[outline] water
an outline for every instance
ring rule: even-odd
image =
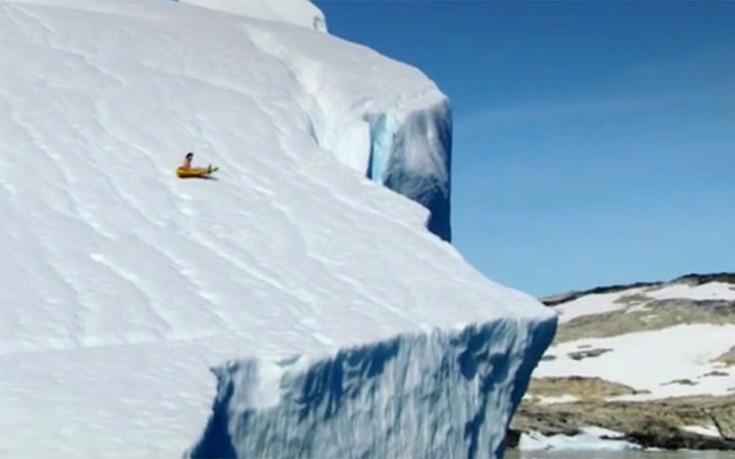
[[[599,452],[589,451],[527,451],[523,452],[513,451],[509,451],[505,456],[506,459],[735,459],[735,451],[731,452],[703,451],[640,451],[603,451]]]

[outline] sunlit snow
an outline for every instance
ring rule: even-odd
[[[628,400],[644,400],[668,397],[704,394],[723,395],[730,393],[730,388],[735,386],[735,375],[726,370],[724,376],[705,376],[723,366],[713,361],[735,343],[735,325],[683,324],[659,330],[631,333],[605,338],[588,338],[561,343],[552,347],[549,351],[558,357],[554,360],[544,361],[534,373],[536,377],[573,375],[578,376],[597,377],[624,384],[641,391],[646,390],[651,392],[616,398]],[[572,359],[568,354],[584,349],[611,349],[601,355],[580,360]],[[696,339],[696,345],[682,345],[691,341]],[[692,383],[680,383],[687,379]]]
[[[643,449],[640,446],[621,439],[622,434],[614,431],[597,427],[585,427],[579,435],[569,436],[560,434],[549,436],[545,436],[535,432],[521,436],[519,445],[519,449],[525,451],[550,450],[561,451],[630,451]]]
[[[404,149],[388,148],[402,164],[381,171],[427,171],[432,178],[449,155],[431,134],[451,126],[445,98],[419,71],[328,35],[312,24],[314,9],[299,21],[276,14],[267,22],[262,10],[249,16],[245,7],[235,14],[171,1],[0,1],[0,234],[6,247],[0,253],[0,457],[173,457],[190,448],[229,447],[246,452],[285,452],[309,430],[317,440],[338,431],[328,445],[305,445],[300,454],[372,455],[498,454],[513,407],[520,400],[530,372],[554,333],[554,315],[529,296],[491,283],[464,262],[452,247],[424,229],[429,213],[421,206],[365,178],[371,147],[370,113],[391,116]],[[186,151],[194,150],[196,163],[221,165],[216,181],[178,180],[173,172]],[[266,432],[270,443],[258,445],[249,432]],[[320,376],[344,375],[333,384],[315,384]],[[418,183],[411,174],[393,185]],[[219,387],[209,368],[218,367]]]
[[[648,296],[660,300],[683,298],[694,300],[722,300],[731,301],[735,300],[735,288],[733,285],[721,282],[710,282],[700,285],[693,286],[681,283],[666,286],[662,288],[649,291],[645,293]]]
[[[559,314],[559,323],[565,323],[582,316],[602,314],[626,308],[626,303],[620,300],[623,295],[618,292],[613,293],[593,294],[583,296],[567,303],[563,303],[553,309]],[[640,292],[640,289],[631,289],[625,291],[625,295],[633,295]]]

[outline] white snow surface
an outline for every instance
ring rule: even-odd
[[[684,426],[683,429],[690,432],[697,434],[706,436],[719,438],[721,435],[718,429],[715,425],[708,425],[704,426],[693,425],[689,426]]]
[[[599,294],[588,294],[554,307],[555,311],[559,314],[559,323],[565,323],[582,316],[597,315],[624,309],[628,312],[643,310],[647,308],[646,303],[653,300],[685,299],[694,301],[701,300],[716,300],[735,301],[735,289],[733,285],[721,282],[710,282],[694,286],[681,282],[676,282],[660,286],[631,288],[616,292]],[[640,297],[639,304],[632,306],[622,299],[636,295]]]
[[[559,323],[565,323],[582,316],[602,314],[626,308],[626,303],[618,301],[623,295],[619,291],[614,293],[594,294],[586,295],[574,300],[560,305],[553,308],[559,315]],[[631,289],[625,291],[624,295],[633,295],[640,292],[641,289]]]
[[[433,119],[444,112],[442,95],[418,71],[308,28],[166,1],[26,1],[0,2],[0,205],[4,216],[0,232],[6,247],[0,253],[0,457],[168,457],[179,455],[199,438],[212,408],[216,382],[207,368],[218,366],[219,390],[211,423],[193,452],[226,447],[276,455],[305,433],[331,441],[301,449],[300,454],[419,456],[456,455],[474,448],[486,456],[498,453],[513,406],[519,401],[533,367],[553,335],[555,315],[529,296],[491,283],[464,262],[454,249],[423,229],[428,213],[417,204],[368,181],[342,164],[369,149],[369,128],[356,127],[367,107],[394,118]],[[196,151],[195,162],[220,164],[219,181],[178,180],[173,171],[187,150]],[[430,144],[421,129],[403,140],[420,164],[420,150],[409,146]],[[261,450],[249,432],[263,431],[274,437]],[[340,123],[354,124],[340,137]]]
[[[175,0],[182,2],[228,13],[238,14],[259,19],[280,21],[313,29],[326,32],[327,28],[324,15],[319,9],[307,0]]]
[[[557,404],[564,403],[569,403],[576,402],[580,400],[578,397],[567,394],[557,396],[552,396],[538,397],[539,399],[538,404],[541,405]]]
[[[602,378],[606,380],[625,384],[639,390],[650,390],[650,394],[618,397],[614,399],[644,400],[668,397],[706,394],[727,395],[735,385],[735,374],[721,368],[721,364],[712,361],[731,347],[735,341],[735,325],[690,324],[676,326],[660,330],[632,333],[606,338],[590,338],[561,343],[551,347],[549,351],[556,359],[542,362],[534,373],[535,377],[576,375]],[[574,361],[568,354],[586,347],[612,349],[600,356]],[[729,376],[705,376],[713,370],[726,371]],[[696,384],[692,385],[671,382],[687,378]]]
[[[158,50],[148,55],[152,65],[164,72],[183,72],[187,77],[207,79],[211,73],[200,73],[209,65],[220,65],[213,82],[223,81],[223,90],[241,91],[249,79],[239,77],[236,72],[257,73],[260,69],[259,63],[250,61],[243,48],[254,47],[273,62],[280,62],[281,72],[300,88],[295,101],[300,111],[308,117],[308,130],[319,145],[352,169],[421,204],[430,211],[423,219],[430,230],[447,241],[451,241],[450,206],[451,178],[452,115],[446,96],[419,70],[381,55],[365,47],[349,43],[325,33],[315,34],[313,30],[326,31],[322,12],[307,0],[183,0],[189,16],[187,21],[172,21],[171,5],[152,7],[147,3],[176,3],[165,0],[1,0],[6,2],[110,13],[127,17],[140,16],[140,9],[145,7],[147,19],[167,22],[166,40],[156,42]],[[195,65],[185,61],[168,59],[158,62],[159,55],[171,53],[170,40],[178,40],[177,47],[192,42],[193,49],[215,53],[215,58],[203,57],[207,65]],[[225,31],[209,34],[207,29],[215,21],[229,24]],[[286,100],[290,95],[279,93],[279,100]],[[267,75],[254,75],[263,81]],[[123,39],[127,38],[123,32],[117,31]],[[198,16],[200,22],[193,28]]]
[[[683,283],[676,283],[659,288],[646,291],[646,296],[660,300],[683,298],[694,300],[720,300],[735,301],[735,288],[733,285],[721,282],[710,282],[694,286]]]
[[[522,451],[554,450],[563,451],[625,451],[640,450],[642,447],[619,438],[624,434],[614,431],[597,427],[588,427],[582,429],[580,434],[573,436],[569,436],[561,434],[548,436],[545,436],[537,432],[522,435],[519,442],[518,449]]]
[[[669,397],[706,394],[723,395],[735,391],[735,374],[721,363],[712,360],[735,346],[735,326],[722,326],[706,324],[683,324],[678,326],[646,332],[628,333],[601,339],[582,339],[553,345],[547,352],[558,358],[541,362],[534,376],[569,376],[573,375],[597,377],[626,384],[638,390],[650,390],[651,394],[617,397],[626,400],[644,400]],[[678,282],[646,287],[634,287],[610,293],[585,295],[552,308],[559,314],[559,322],[563,324],[580,317],[593,316],[615,311],[636,312],[650,310],[652,316],[658,313],[649,306],[658,300],[673,300],[678,299],[695,301],[710,300],[734,301],[735,293],[731,284],[714,281],[696,285]],[[569,357],[569,353],[592,348],[612,349],[600,356],[574,360]],[[676,380],[690,380],[696,384],[670,383]],[[726,375],[706,375],[715,371]],[[645,314],[640,320],[647,320]],[[695,343],[686,346],[681,343]]]

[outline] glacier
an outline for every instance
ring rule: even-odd
[[[506,423],[525,388],[530,373],[554,334],[557,317],[530,296],[489,281],[465,262],[452,246],[426,230],[431,210],[381,185],[403,186],[433,204],[431,189],[448,189],[451,116],[446,98],[417,70],[330,35],[312,4],[284,11],[252,6],[258,2],[208,4],[207,8],[185,2],[82,0],[1,0],[0,9],[0,203],[4,249],[0,253],[0,455],[4,457],[124,457],[313,455],[322,451],[335,455],[500,456]],[[216,181],[178,180],[173,171],[188,150],[194,150],[196,163],[221,165]]]

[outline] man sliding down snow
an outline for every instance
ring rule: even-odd
[[[192,167],[193,153],[194,152],[190,152],[186,154],[184,162],[179,169],[181,170],[193,172],[209,173],[213,172],[211,163],[208,168],[196,167]]]
[[[179,178],[210,178],[212,173],[217,171],[220,167],[210,165],[206,168],[202,167],[192,167],[193,153],[191,152],[186,154],[183,164],[178,168],[176,172]]]

